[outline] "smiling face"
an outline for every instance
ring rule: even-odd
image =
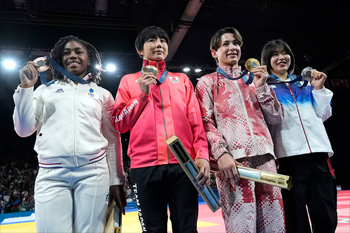
[[[156,38],[150,38],[145,42],[143,46],[143,50],[137,52],[146,60],[157,61],[161,61],[165,59],[167,57],[168,53],[168,45],[165,39],[160,38],[154,39]]]
[[[64,69],[73,74],[82,78],[87,74],[87,68],[89,64],[89,59],[87,50],[83,47],[83,45],[75,41],[70,41],[65,45],[62,58],[62,62]]]
[[[284,75],[289,72],[288,71],[288,70],[291,64],[291,56],[281,47],[277,47],[273,53],[273,54],[270,60],[271,68],[271,72],[277,75]]]
[[[230,33],[226,33],[221,36],[220,47],[216,50],[212,50],[212,56],[217,59],[218,59],[219,63],[220,64],[226,66],[234,67],[238,66],[238,62],[241,56],[241,49],[240,45],[241,43],[235,38],[234,34]]]

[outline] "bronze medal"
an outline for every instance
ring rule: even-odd
[[[157,68],[151,65],[147,65],[143,67],[142,71],[145,72],[151,73],[156,77],[158,76],[159,72]]]
[[[45,57],[40,57],[36,58],[33,62],[37,64],[39,67],[37,68],[38,72],[43,72],[47,71],[50,67],[50,61]]]

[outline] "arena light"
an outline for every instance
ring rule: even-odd
[[[196,68],[194,71],[197,73],[201,72],[203,70],[199,68]]]
[[[109,72],[114,72],[116,70],[116,66],[113,64],[109,64],[106,66],[106,70]]]
[[[96,69],[100,70],[101,68],[99,64],[96,64],[95,67]]]
[[[185,72],[189,72],[191,69],[188,67],[184,67],[186,68],[183,68],[184,73]]]
[[[8,70],[12,70],[16,68],[16,62],[14,60],[10,59],[5,59],[3,63],[3,67]]]

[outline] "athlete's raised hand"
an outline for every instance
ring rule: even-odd
[[[37,69],[39,66],[35,63],[31,61],[28,61],[27,65],[23,67],[23,68],[19,70],[20,79],[22,88],[28,88],[33,87],[35,83],[36,83],[39,76],[39,73]]]
[[[138,80],[138,81],[140,88],[144,93],[149,94],[150,92],[150,85],[153,84],[157,85],[157,79],[152,73],[144,72]]]

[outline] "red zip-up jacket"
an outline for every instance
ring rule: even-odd
[[[208,144],[203,126],[201,114],[198,102],[195,96],[193,85],[187,76],[182,73],[173,73],[169,72],[164,82],[159,85],[151,85],[149,95],[145,94],[139,87],[138,80],[141,77],[142,71],[136,73],[125,75],[122,79],[119,86],[112,115],[115,127],[120,133],[124,133],[130,130],[130,135],[128,153],[131,160],[131,164],[130,168],[138,168],[169,164],[174,164],[178,163],[177,159],[167,147],[165,141],[173,135],[177,136],[193,159],[200,158],[209,160],[208,149]],[[160,78],[165,69],[165,61],[157,62],[144,60],[143,65],[152,65],[158,68],[159,72],[158,79]]]

